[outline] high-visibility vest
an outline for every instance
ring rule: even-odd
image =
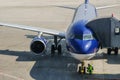
[[[88,68],[91,70],[93,70],[93,67],[91,66]]]
[[[92,71],[93,69],[94,68],[90,65],[89,67],[88,65],[88,71]]]

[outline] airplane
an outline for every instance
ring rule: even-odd
[[[30,46],[30,50],[37,55],[39,55],[43,53],[46,49],[47,40],[41,35],[46,34],[55,36],[54,37],[54,43],[55,44],[51,45],[51,56],[54,56],[56,50],[57,51],[60,56],[62,53],[62,46],[60,45],[60,41],[65,38],[67,50],[69,51],[72,57],[76,59],[81,61],[83,65],[82,67],[84,67],[84,60],[90,59],[95,56],[97,52],[99,49],[99,44],[100,44],[98,40],[94,37],[94,33],[88,28],[87,29],[86,24],[90,21],[95,18],[97,18],[97,10],[102,9],[114,7],[119,5],[114,5],[99,7],[95,8],[95,6],[91,4],[90,4],[89,0],[84,0],[86,1],[75,9],[76,10],[72,21],[66,32],[60,32],[56,30],[46,29],[38,27],[36,27],[21,25],[16,24],[4,23],[0,22],[0,26],[4,26],[8,27],[21,29],[26,30],[37,32],[38,32],[38,36],[34,38],[33,39]],[[81,71],[80,69],[79,71]],[[84,70],[85,72],[85,69]]]

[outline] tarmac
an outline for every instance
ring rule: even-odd
[[[116,56],[117,55],[107,55],[106,50],[107,49],[100,49],[98,53],[95,57],[90,60],[86,60],[86,65],[85,63],[86,67],[88,63],[91,63],[94,67],[94,71],[93,75],[82,75],[77,73],[77,64],[81,62],[71,57],[70,56],[66,49],[65,45],[65,41],[64,39],[61,43],[63,46],[63,52],[62,56],[58,56],[57,54],[52,58],[51,59],[50,52],[50,47],[53,41],[53,36],[45,35],[44,34],[45,37],[48,41],[47,48],[45,53],[41,55],[35,55],[31,52],[30,52],[29,48],[31,41],[37,34],[37,33],[29,31],[16,29],[5,27],[0,27],[0,80],[120,80],[120,54]],[[65,31],[70,24],[72,20],[74,14],[74,10],[66,8],[66,7],[75,8],[85,1],[83,0],[32,0],[22,0],[18,1],[14,0],[0,0],[0,22],[12,23],[16,24],[20,24],[34,26],[62,31]],[[110,16],[114,13],[114,17],[120,19],[120,12],[119,7],[113,7],[115,8],[111,8],[100,10],[98,12],[98,16],[101,17]],[[96,6],[100,6],[111,5],[120,3],[120,0],[90,0],[90,2]]]

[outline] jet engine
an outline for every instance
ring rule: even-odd
[[[47,42],[46,39],[45,39],[42,37],[35,37],[32,41],[30,47],[31,51],[38,55],[44,52],[45,51]]]

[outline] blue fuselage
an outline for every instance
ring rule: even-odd
[[[94,37],[92,31],[87,28],[86,25],[87,21],[85,20],[81,20],[79,21],[78,21],[72,24],[71,25],[67,31],[66,38],[66,42],[68,51],[69,51],[76,54],[90,54],[95,53],[98,49],[99,43],[98,42]]]

